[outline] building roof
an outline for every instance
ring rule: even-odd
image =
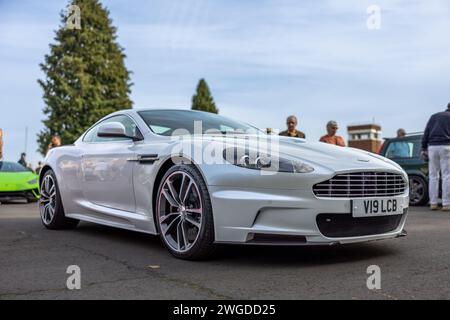
[[[348,125],[347,129],[350,131],[351,130],[362,130],[371,129],[380,130],[382,129],[380,125],[371,123],[372,124],[364,124],[352,125]]]

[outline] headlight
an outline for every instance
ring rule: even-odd
[[[273,156],[260,154],[259,153],[253,154],[242,149],[234,148],[229,148],[223,150],[223,158],[228,162],[234,165],[248,169],[272,171],[294,173],[309,173],[314,171],[314,168],[303,162],[295,160],[291,160]]]
[[[36,178],[29,181],[28,180],[28,184],[32,185],[37,183],[37,179]]]

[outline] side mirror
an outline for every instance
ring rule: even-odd
[[[140,140],[142,140],[137,137],[131,136],[127,136],[125,126],[119,122],[111,122],[100,125],[97,134],[98,137],[113,138],[126,138],[134,140],[132,141]]]

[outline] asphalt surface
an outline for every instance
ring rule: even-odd
[[[194,262],[178,260],[170,256],[161,243],[158,237],[110,228],[82,222],[77,229],[69,231],[48,231],[41,224],[36,204],[0,204],[0,299],[450,299],[450,213],[431,212],[426,208],[412,208],[407,225],[408,234],[405,238],[339,247],[307,247],[293,248],[228,246],[221,248],[218,257],[212,261]],[[81,290],[68,290],[66,286],[67,277],[66,270],[69,265],[78,265],[81,269]],[[378,265],[381,269],[381,290],[369,290],[365,284],[369,275],[365,272],[370,265]]]

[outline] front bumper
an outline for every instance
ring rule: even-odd
[[[402,215],[365,218],[353,218],[351,213],[352,209],[351,199],[333,198],[318,198],[309,190],[244,189],[227,187],[209,186],[214,215],[216,243],[303,245],[323,245],[352,243],[394,238],[405,235],[403,231],[407,215],[409,198],[407,194],[398,196],[405,211]]]
[[[31,201],[37,201],[39,198],[39,191],[38,187],[33,189],[24,190],[16,191],[0,191],[0,201],[7,201],[20,200],[25,199]]]

